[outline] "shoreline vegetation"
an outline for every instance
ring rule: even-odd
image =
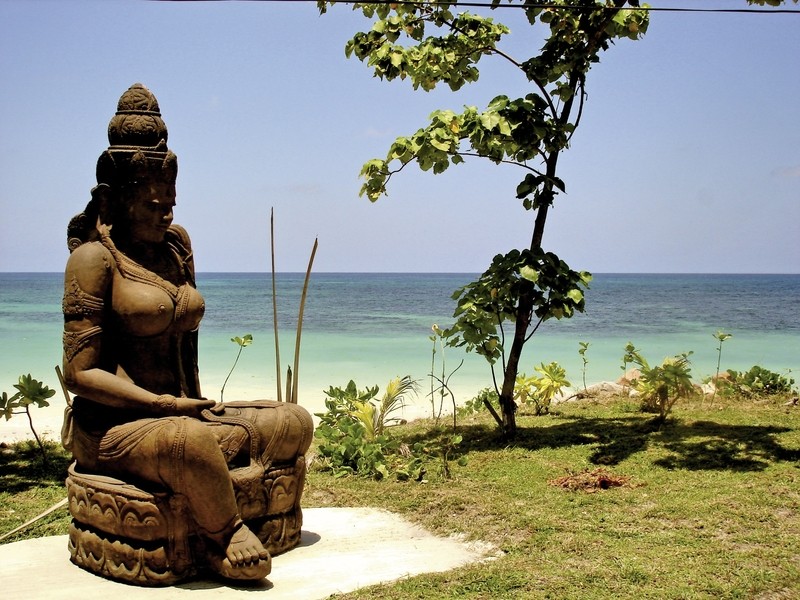
[[[453,415],[453,405],[451,397],[441,401],[437,391],[435,405],[430,402],[430,377],[417,379],[417,392],[406,396],[404,404],[398,411],[397,415],[407,422],[432,418],[434,414]],[[361,388],[377,385],[383,391],[388,381],[373,381],[374,377],[363,375],[348,378],[345,374],[339,381],[332,381],[324,388],[315,377],[313,383],[301,383],[299,387],[299,403],[312,413],[316,425],[319,421],[318,413],[325,411],[325,392],[331,386],[345,386],[348,380],[352,380]],[[43,440],[59,443],[61,429],[66,401],[60,388],[56,388],[56,395],[49,399],[49,407],[31,407],[30,414],[37,432]],[[585,387],[579,373],[570,374],[572,385],[564,388],[553,399],[554,404],[583,399],[585,388],[596,395],[608,396],[623,390],[624,376],[621,370],[616,378],[588,380]],[[226,388],[226,394],[229,400],[247,400],[274,399],[276,394],[264,390],[262,386],[244,384],[240,381],[248,379],[248,373],[238,371]],[[0,443],[10,444],[34,439],[28,420],[21,415],[9,420],[0,420]],[[460,408],[472,401],[482,390],[490,386],[491,380],[486,370],[485,385],[481,386],[473,381],[469,383],[459,382],[456,374],[449,386],[456,400],[456,407]],[[698,390],[707,395],[712,394],[714,387],[706,382],[695,379],[694,384]],[[0,388],[0,392],[11,388],[14,381],[8,381]],[[791,376],[792,372],[779,375]],[[213,394],[205,395],[213,398]]]
[[[419,576],[350,593],[341,599],[472,598],[659,599],[754,598],[792,598],[800,586],[800,473],[800,408],[793,402],[794,394],[750,398],[730,395],[677,402],[667,420],[659,424],[631,398],[610,395],[556,404],[548,415],[534,416],[527,404],[520,409],[518,437],[510,445],[496,434],[496,426],[486,411],[459,418],[457,430],[462,439],[449,457],[432,456],[423,481],[334,476],[319,469],[318,440],[312,447],[303,507],[370,506],[398,513],[439,535],[451,536],[490,548],[495,559],[443,573]],[[50,442],[48,467],[44,466],[33,443],[26,442],[1,448],[0,536],[63,499],[63,472],[70,459],[57,444]],[[424,419],[389,428],[390,436],[435,447],[451,425]],[[66,533],[69,517],[63,508],[1,543]]]

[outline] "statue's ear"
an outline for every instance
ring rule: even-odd
[[[111,225],[113,220],[112,218],[113,212],[113,200],[110,186],[104,183],[100,183],[91,190],[92,200],[97,216],[97,224]]]

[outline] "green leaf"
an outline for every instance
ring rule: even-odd
[[[577,304],[584,300],[584,294],[579,289],[575,288],[568,291],[567,294],[568,298],[572,300],[572,301]]]
[[[430,144],[435,148],[444,152],[446,152],[450,150],[451,145],[448,140],[448,142],[443,142],[433,138],[430,140]]]
[[[243,348],[249,346],[253,341],[253,337],[251,334],[247,334],[242,337],[237,337],[231,338],[231,342],[233,342]]]
[[[400,68],[404,61],[404,55],[402,51],[393,51],[390,57],[390,61],[393,66]]]
[[[533,268],[529,266],[523,266],[520,270],[520,276],[524,279],[533,283],[537,283],[539,279],[539,272]]]
[[[11,399],[16,399],[17,405],[21,407],[26,407],[32,404],[35,404],[40,407],[50,406],[46,399],[52,397],[57,392],[27,374],[19,377],[18,383],[13,386],[19,391]]]
[[[482,126],[490,131],[492,129],[500,123],[501,119],[500,115],[495,112],[485,112],[480,115],[480,121]]]
[[[7,393],[4,391],[0,397],[0,413],[8,420],[14,415],[14,409],[19,407],[18,400],[20,395],[19,393],[9,397]]]

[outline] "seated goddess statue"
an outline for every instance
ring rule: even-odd
[[[298,405],[274,401],[218,403],[201,395],[197,364],[197,334],[205,303],[196,288],[192,249],[187,231],[172,222],[176,195],[177,158],[167,147],[167,131],[154,95],[137,83],[122,95],[108,130],[110,146],[97,160],[97,182],[85,211],[71,220],[67,235],[71,253],[65,269],[63,359],[65,385],[75,395],[65,418],[64,444],[74,455],[76,472],[104,476],[115,481],[180,497],[189,533],[200,541],[203,564],[229,580],[261,580],[271,571],[271,557],[264,541],[244,522],[252,516],[253,490],[236,489],[233,471],[245,472],[243,488],[263,486],[266,471],[273,465],[294,465],[309,447],[313,430],[310,414]],[[78,520],[80,494],[70,492],[71,509]],[[99,560],[94,550],[85,550],[80,565]],[[112,549],[117,540],[102,542]],[[93,531],[96,526],[89,523],[84,530]]]

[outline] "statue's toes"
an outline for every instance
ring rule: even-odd
[[[263,559],[259,558],[251,562],[238,562],[234,565],[227,557],[211,556],[209,562],[212,569],[219,575],[227,579],[241,581],[250,580],[250,581],[263,579],[271,572],[271,559],[267,552],[267,557]]]

